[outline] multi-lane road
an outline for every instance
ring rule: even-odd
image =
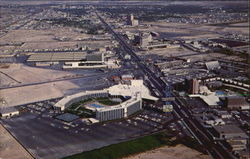
[[[234,157],[226,150],[221,146],[220,146],[218,142],[216,143],[214,142],[213,137],[208,131],[208,130],[203,127],[196,119],[194,119],[192,115],[188,109],[182,101],[178,98],[175,99],[178,99],[174,102],[175,108],[174,110],[178,117],[182,118],[184,120],[182,120],[190,130],[195,137],[206,149],[209,154],[216,159],[230,159]]]
[[[192,116],[192,115],[186,107],[180,103],[174,103],[174,111],[177,116],[180,117],[185,125],[199,142],[201,144],[205,147],[207,151],[213,158],[220,159],[229,159],[233,158],[227,150],[226,150],[221,146],[217,144],[213,141],[213,139],[206,129],[201,126],[200,123],[195,120]],[[155,73],[150,70],[146,65],[136,54],[133,50],[131,46],[118,34],[114,31],[104,19],[97,13],[96,14],[100,20],[113,35],[126,52],[127,53],[131,56],[131,60],[137,65],[148,78],[148,79],[162,96],[163,97],[167,97],[171,95],[170,85],[161,80],[160,78],[155,75]]]
[[[164,95],[164,91],[166,86],[166,84],[151,71],[145,64],[135,53],[132,49],[130,45],[118,34],[109,26],[102,17],[97,14],[100,20],[113,35],[115,38],[123,48],[126,52],[127,53],[131,56],[131,60],[136,63],[136,64],[143,72],[148,78],[151,83],[159,90],[160,90],[160,94],[161,92],[163,96]]]

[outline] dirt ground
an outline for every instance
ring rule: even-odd
[[[31,159],[33,158],[18,142],[6,131],[4,127],[0,124],[0,159]]]
[[[210,26],[206,25],[199,27],[195,28],[197,29],[202,30],[212,31],[227,32],[232,32],[244,34],[249,34],[249,24],[247,23],[235,23],[237,24],[233,24],[222,26]]]
[[[201,38],[214,38],[220,36],[216,33],[212,31],[214,31],[213,28],[200,29],[201,26],[199,26],[191,24],[170,23],[164,22],[157,22],[157,24],[149,22],[146,22],[142,24],[145,24],[149,26],[145,27],[138,27],[130,28],[116,29],[118,31],[124,31],[122,32],[128,31],[132,32],[139,31],[152,31],[160,33],[164,33],[168,34],[167,38],[171,38],[172,36],[176,38],[188,39]]]
[[[46,100],[46,99],[62,97],[67,90],[77,88],[78,86],[70,81],[61,81],[49,83],[34,85],[22,87],[13,88],[0,90],[0,97],[4,99],[8,106],[20,105],[21,104],[36,101]],[[7,69],[4,67],[0,68],[0,86],[12,86],[26,84],[44,82],[51,81],[59,79],[63,79],[67,77],[74,77],[79,74],[70,73],[71,72],[39,68],[31,67],[21,64],[9,64]],[[43,93],[48,92],[50,93]],[[0,105],[1,107],[1,102]]]
[[[219,26],[207,25],[206,24],[202,25],[188,24],[175,23],[167,22],[157,22],[157,24],[153,22],[146,22],[142,23],[148,25],[148,27],[131,27],[120,29],[116,29],[116,31],[124,31],[122,32],[128,31],[132,32],[141,31],[154,31],[160,33],[168,33],[171,39],[171,34],[176,34],[175,36],[179,38],[186,39],[195,39],[212,38],[216,38],[222,35],[218,34],[221,33],[226,33],[230,32],[239,33],[247,35],[249,34],[249,26],[247,23],[243,23],[228,25],[229,26],[223,25]],[[242,26],[240,27],[237,26]]]
[[[41,68],[31,67],[21,64],[9,64],[9,67],[7,68],[0,68],[0,78],[1,76],[0,82],[0,86],[7,86],[5,85],[11,86],[19,84],[36,83],[38,82],[51,81],[58,79],[62,79],[66,77],[73,77],[75,74],[65,71],[63,71],[48,69]]]
[[[111,42],[106,40],[100,41],[89,41],[85,39],[92,38],[93,36],[94,35],[85,34],[70,28],[64,27],[62,28],[55,29],[41,30],[14,30],[10,31],[4,36],[0,38],[0,44],[4,44],[7,43],[9,44],[16,43],[20,45],[16,46],[12,45],[4,46],[0,46],[0,55],[2,50],[3,51],[9,53],[16,49],[20,49],[24,50],[29,49],[57,49],[72,48],[76,48],[78,44],[82,44],[87,46],[91,48],[94,47],[94,48],[99,47],[104,47],[112,44],[111,43]],[[64,41],[59,41],[63,39],[68,39]],[[83,40],[85,41],[80,41]]]
[[[182,47],[183,48],[160,48],[147,51],[141,51],[136,54],[141,55],[149,55],[153,53],[154,54],[165,57],[175,57],[188,55],[193,54],[195,54],[195,52],[188,50],[187,49]]]
[[[5,36],[1,37],[0,42],[4,43],[9,42],[34,42],[53,41],[57,41],[57,40],[53,38],[66,38],[74,40],[76,40],[80,38],[88,38],[92,36],[82,33],[76,32],[71,29],[65,27],[65,28],[52,29],[46,30],[13,30],[9,32]]]
[[[242,61],[244,61],[244,59],[237,56],[228,56],[224,54],[218,53],[207,53],[201,54],[188,50],[184,48],[158,48],[160,49],[155,49],[147,51],[141,51],[136,54],[141,55],[148,55],[153,53],[159,56],[168,57],[178,57],[181,59],[185,60],[190,59],[192,63],[200,60],[218,60],[218,58],[226,60],[237,61],[237,62]]]
[[[236,61],[240,62],[238,61],[243,61],[244,59],[237,56],[228,56],[223,54],[217,53],[210,53],[208,54],[200,54],[188,56],[181,57],[181,59],[188,60],[186,59],[190,59],[191,62],[196,62],[202,60],[202,61],[206,60],[204,61],[218,60],[218,58],[220,59],[227,60]]]
[[[76,86],[74,87],[72,83],[67,81],[60,81],[62,82],[58,82],[42,84],[32,86],[20,87],[16,88],[6,89],[0,91],[0,97],[2,97],[5,101],[7,104],[7,106],[12,106],[19,105],[27,103],[31,103],[35,101],[41,101],[49,99],[62,97],[64,95],[63,91],[67,90],[68,89],[76,88]],[[57,86],[63,87],[61,86],[67,86],[67,88],[65,90],[63,89],[58,88]]]
[[[154,150],[153,150],[142,153],[132,156],[123,159],[210,159],[212,158],[207,155],[205,155],[197,151],[187,147],[183,145],[178,145],[174,147],[165,146]]]

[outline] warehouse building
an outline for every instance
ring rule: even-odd
[[[207,69],[209,70],[213,70],[220,69],[220,65],[218,61],[210,61],[205,63]]]
[[[233,109],[237,109],[246,110],[250,108],[250,106],[248,102],[246,101],[244,97],[240,96],[230,96],[226,97],[223,101],[223,98],[222,100],[227,108],[233,110]]]
[[[235,152],[245,150],[247,149],[247,145],[249,140],[249,138],[245,132],[237,126],[235,125],[222,125],[218,126],[214,126],[215,132],[215,138],[219,139],[220,140],[225,140],[228,144],[231,151]]]
[[[239,140],[235,139],[233,140],[229,140],[227,141],[232,152],[233,151],[240,151],[248,149],[247,148],[247,144],[245,140]]]
[[[94,68],[119,68],[119,63],[117,60],[113,60],[109,58],[104,58],[104,53],[100,52],[93,53],[79,52],[63,52],[59,53],[39,53],[31,54],[27,60],[28,63],[33,64],[36,66],[49,66],[61,63],[63,63],[62,69],[66,69],[83,68],[83,69]]]
[[[107,67],[105,63],[104,62],[104,54],[102,53],[95,53],[91,54],[87,54],[84,59],[83,59],[79,61],[75,61],[65,62],[63,66],[64,69],[73,68],[103,68]]]
[[[215,132],[215,137],[219,138],[220,139],[227,139],[225,140],[234,139],[241,139],[246,140],[248,137],[244,131],[235,125],[221,125],[217,126],[214,126],[215,131],[216,133]]]
[[[19,115],[19,111],[13,107],[3,107],[1,108],[0,109],[0,117],[2,118],[6,118],[14,116]]]
[[[85,60],[86,58],[87,53],[85,52],[61,52],[57,53],[37,53],[31,54],[27,60],[27,62],[33,63],[40,62],[38,63],[46,62],[44,63],[53,62],[57,62],[74,61],[78,61]]]

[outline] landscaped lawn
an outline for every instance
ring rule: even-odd
[[[78,115],[83,118],[95,117],[93,116],[95,116],[93,112],[92,111],[85,108],[80,105],[82,105],[90,101],[92,101],[92,99],[87,99],[85,100],[84,100],[71,104],[72,105],[68,107],[65,111],[65,112],[73,114]]]
[[[89,99],[84,100],[77,102],[76,102],[70,105],[67,109],[75,110],[77,107],[83,104],[92,100],[91,98]]]
[[[156,134],[143,137],[129,141],[117,144],[112,145],[91,151],[83,152],[82,153],[67,157],[64,158],[66,159],[116,159],[131,155],[132,154],[138,153],[153,149],[161,146],[168,145],[175,145],[175,143],[164,133],[160,133]]]
[[[107,97],[99,97],[101,98],[96,98],[96,102],[97,101],[102,104],[106,105],[111,106],[119,104],[119,102],[116,102],[111,100]]]
[[[182,144],[198,151],[205,154],[206,152],[200,144],[194,139],[190,137],[185,137],[174,139],[165,132],[159,132],[159,133],[138,138],[133,140],[107,146],[102,148],[84,152],[70,156],[63,158],[66,159],[118,159],[139,153],[154,149],[159,147],[168,145],[169,146],[174,146],[178,144]]]

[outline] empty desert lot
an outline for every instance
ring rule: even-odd
[[[0,123],[0,159],[32,159],[33,157],[17,142]]]
[[[76,48],[78,44],[82,44],[92,48],[92,47],[96,46],[97,47],[103,47],[109,45],[111,45],[111,42],[106,40],[100,41],[89,41],[85,39],[91,38],[94,36],[92,35],[91,35],[83,33],[79,33],[79,31],[74,30],[70,28],[64,27],[62,28],[55,29],[41,30],[13,30],[8,32],[7,34],[0,38],[0,44],[6,44],[6,43],[10,44],[15,43],[20,45],[15,46],[9,45],[5,46],[5,45],[0,46],[0,51],[2,50],[21,49],[55,49],[72,48]],[[61,40],[63,39],[68,39],[66,40]]]
[[[66,38],[70,39],[75,40],[79,38],[88,38],[92,36],[85,34],[81,34],[77,32],[73,31],[68,28],[60,28],[58,29],[39,30],[14,30],[10,31],[4,36],[0,39],[0,42],[34,42],[53,41],[57,41],[57,40],[53,38]]]
[[[212,158],[207,155],[205,155],[197,151],[187,147],[183,145],[178,145],[174,147],[166,146],[153,150],[142,153],[132,156],[123,159],[210,159]]]

